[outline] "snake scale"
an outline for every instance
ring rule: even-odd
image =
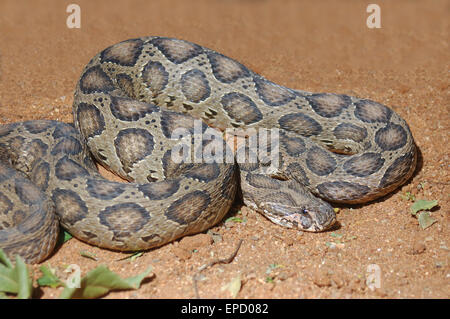
[[[53,251],[58,234],[59,224],[81,240],[100,247],[123,251],[143,250],[159,246],[186,235],[201,232],[218,223],[228,211],[240,186],[244,203],[278,224],[307,231],[321,231],[329,228],[337,220],[330,202],[345,203],[363,203],[387,194],[409,179],[415,169],[417,153],[412,135],[405,121],[391,109],[374,101],[350,96],[327,93],[313,93],[290,89],[271,82],[234,60],[214,51],[187,41],[163,37],[144,37],[124,41],[109,47],[95,56],[84,69],[75,90],[73,108],[74,124],[45,120],[0,125],[0,247],[9,255],[21,255],[30,263],[42,261]],[[181,153],[180,141],[191,147],[191,154],[200,154],[210,147],[210,156],[217,155],[218,145],[230,150],[219,132],[228,128],[276,132],[277,165],[273,165],[273,158],[257,156],[257,160],[250,161],[252,149],[246,144],[238,149],[247,161],[216,161],[205,155],[202,161],[174,161],[174,155]],[[130,182],[126,183],[107,181],[97,172],[95,160]],[[174,137],[181,128],[186,134]]]

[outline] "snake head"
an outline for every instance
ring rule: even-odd
[[[282,226],[290,228],[295,228],[304,231],[317,232],[324,231],[331,227],[336,221],[335,211],[331,205],[319,199],[318,200],[318,205],[311,205],[308,207],[302,207],[290,206],[278,203],[271,202],[267,202],[261,205],[256,209],[273,222]]]

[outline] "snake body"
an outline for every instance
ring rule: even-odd
[[[120,42],[98,53],[84,69],[75,90],[73,108],[74,124],[43,120],[0,125],[0,204],[0,246],[9,255],[19,254],[29,262],[40,262],[52,252],[58,232],[58,222],[77,238],[94,245],[121,251],[141,250],[159,246],[186,235],[204,231],[219,222],[230,208],[240,181],[244,203],[280,225],[311,231],[320,231],[328,228],[337,220],[329,202],[363,203],[387,194],[403,183],[411,176],[416,164],[416,150],[413,138],[406,122],[391,109],[374,101],[330,93],[313,93],[290,89],[271,82],[234,60],[214,51],[187,41],[162,37],[145,37]],[[222,146],[228,152],[229,148],[216,129],[223,130],[228,128],[276,132],[277,165],[261,156],[255,161],[249,161],[252,150],[247,144],[236,151],[248,160],[209,161],[203,152],[203,161],[175,162],[173,155],[179,151],[180,140],[196,155],[209,147],[216,156],[216,146]],[[105,180],[97,171],[94,159],[130,182],[121,183]],[[181,128],[185,134],[174,138]]]

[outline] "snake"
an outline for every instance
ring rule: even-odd
[[[60,225],[77,238],[92,245],[119,251],[139,251],[161,246],[184,236],[205,231],[220,222],[228,212],[236,197],[241,196],[244,204],[279,225],[304,231],[320,232],[331,228],[337,220],[332,203],[357,204],[370,202],[395,190],[412,176],[417,160],[417,152],[413,137],[407,123],[393,109],[374,101],[342,94],[310,92],[288,88],[270,81],[235,60],[215,51],[185,40],[156,36],[125,40],[104,49],[86,65],[76,85],[73,103],[73,124],[44,119],[0,125],[0,246],[8,256],[20,255],[29,263],[39,263],[51,254],[57,242]],[[117,182],[105,179],[97,170],[97,162],[129,182]],[[223,132],[235,136],[231,144]]]

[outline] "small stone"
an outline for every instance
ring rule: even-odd
[[[331,286],[331,281],[327,272],[323,270],[319,270],[314,274],[313,281],[318,287],[327,287]]]
[[[190,258],[192,254],[192,251],[187,250],[179,247],[177,246],[173,246],[172,249],[173,254],[179,258],[181,260],[186,260]]]
[[[205,234],[196,234],[198,235],[191,236],[187,236],[181,239],[179,243],[179,247],[181,248],[192,252],[195,249],[197,249],[211,245],[213,243],[213,239],[209,235]]]
[[[412,255],[417,255],[422,253],[426,250],[426,246],[421,242],[416,242],[414,244],[409,252]]]

